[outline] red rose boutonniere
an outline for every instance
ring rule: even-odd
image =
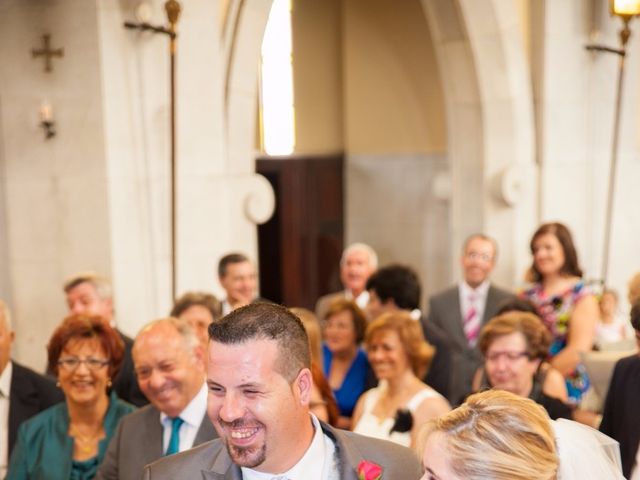
[[[359,463],[357,471],[358,475],[358,480],[382,480],[382,467],[370,461],[363,460]]]

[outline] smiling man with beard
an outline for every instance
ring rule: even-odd
[[[95,480],[138,480],[142,477],[143,467],[163,456],[183,451],[217,437],[216,432],[206,417],[207,401],[207,390],[205,382],[205,356],[197,336],[187,321],[175,318],[167,318],[154,321],[146,325],[136,337],[132,352],[139,385],[151,404],[124,418],[120,423],[117,431],[109,446],[103,463]]]
[[[156,480],[187,478],[246,480],[280,478],[290,480],[356,479],[358,470],[364,464],[381,466],[383,478],[412,480],[420,477],[419,463],[414,453],[408,449],[386,442],[335,429],[321,422],[309,412],[312,381],[308,338],[301,321],[284,307],[271,304],[252,304],[236,310],[208,328],[210,337],[207,383],[209,388],[208,401],[208,415],[221,437],[191,450],[156,462],[146,467],[144,478]]]

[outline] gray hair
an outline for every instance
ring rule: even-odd
[[[102,300],[112,299],[113,295],[112,287],[110,282],[107,278],[92,271],[86,271],[84,272],[79,272],[73,275],[65,281],[63,288],[64,292],[67,293],[77,286],[83,283],[89,283],[94,286],[97,294]]]
[[[372,247],[364,243],[360,242],[356,242],[349,245],[343,252],[340,262],[341,267],[346,262],[346,258],[352,253],[356,251],[363,251],[368,254],[369,264],[372,270],[376,270],[378,266],[378,258],[376,253]]]
[[[11,331],[12,329],[12,322],[11,313],[6,302],[0,299],[0,317],[4,319],[5,324],[8,330]]]
[[[170,325],[179,333],[182,338],[185,350],[191,352],[200,345],[199,341],[193,329],[188,321],[173,317],[167,317],[154,320],[144,325],[137,335],[136,339],[157,326],[164,324]]]

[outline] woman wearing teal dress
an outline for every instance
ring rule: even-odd
[[[596,325],[599,313],[597,300],[592,290],[582,279],[582,270],[579,265],[576,252],[571,235],[567,227],[560,223],[549,223],[541,225],[532,237],[531,244],[533,262],[528,274],[534,284],[521,295],[532,301],[536,306],[539,315],[550,332],[553,340],[549,353],[551,365],[561,372],[566,380],[570,403],[577,405],[590,385],[586,370],[581,363],[580,354],[592,350],[595,339]]]
[[[55,372],[59,384],[65,395],[65,402],[49,408],[21,425],[9,465],[6,480],[89,480],[93,478],[103,458],[110,439],[121,417],[133,411],[135,407],[120,400],[113,394],[108,394],[112,378],[116,375],[122,361],[124,345],[116,331],[100,318],[76,315],[66,318],[53,334],[48,345],[49,370]]]

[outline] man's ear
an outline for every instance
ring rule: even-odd
[[[303,368],[299,373],[295,381],[295,391],[299,397],[299,400],[302,405],[308,406],[310,402],[312,387],[313,389],[313,381],[311,372],[309,368]]]

